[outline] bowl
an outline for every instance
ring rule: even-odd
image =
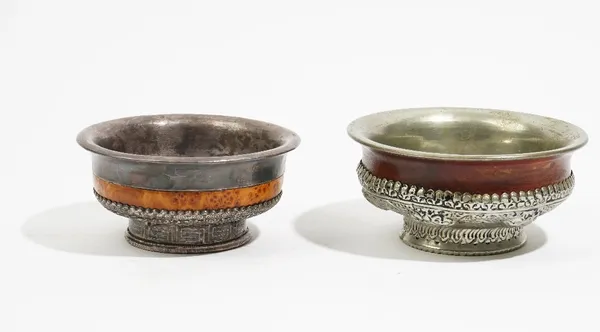
[[[522,247],[526,241],[525,226],[556,207],[568,198],[574,187],[574,177],[570,163],[573,153],[587,143],[587,135],[581,128],[560,120],[532,114],[490,109],[458,108],[414,108],[375,113],[354,120],[348,127],[348,135],[362,146],[362,157],[357,170],[364,197],[376,207],[401,214],[404,218],[401,240],[411,247],[430,252],[453,255],[490,255],[508,252]]]
[[[267,211],[277,204],[281,197],[286,155],[300,144],[300,138],[293,132],[277,125],[250,119],[216,115],[188,114],[170,114],[139,116],[117,119],[96,124],[82,130],[76,138],[79,145],[92,153],[93,187],[96,198],[106,209],[130,220],[125,237],[131,245],[149,251],[186,254],[217,252],[242,246],[253,239],[245,220]]]

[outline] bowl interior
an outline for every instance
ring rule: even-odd
[[[242,155],[266,151],[289,144],[292,134],[274,125],[252,120],[230,117],[203,115],[162,115],[160,116],[143,116],[109,121],[93,126],[82,134],[91,143],[105,149],[121,153],[145,156],[181,157],[213,157]]]
[[[564,149],[584,144],[587,138],[584,132],[577,127],[566,122],[537,115],[505,111],[458,108],[414,109],[377,113],[358,119],[349,126],[350,135],[359,141],[375,147],[384,147],[391,151],[413,151],[423,154],[465,156],[494,156],[539,153]]]
[[[458,116],[444,118],[440,116],[426,116],[409,121],[387,125],[383,128],[381,133],[372,133],[370,138],[377,142],[395,147],[419,151],[467,155],[472,154],[506,154],[542,151],[558,148],[567,144],[567,140],[553,135],[538,128],[515,122],[501,123],[492,119],[487,120]]]

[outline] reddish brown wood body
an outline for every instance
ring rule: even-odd
[[[555,183],[567,178],[571,172],[570,162],[571,154],[567,154],[530,160],[494,161],[456,161],[425,159],[397,156],[370,149],[364,147],[362,161],[366,168],[378,177],[394,180],[413,185],[421,186],[427,189],[446,190],[485,194],[531,190]]]

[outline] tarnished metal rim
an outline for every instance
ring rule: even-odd
[[[352,139],[365,146],[380,151],[397,155],[418,158],[461,161],[510,160],[530,159],[553,156],[568,153],[587,145],[588,137],[584,130],[573,124],[560,120],[529,113],[492,109],[483,109],[463,107],[429,107],[427,108],[412,108],[393,110],[370,114],[354,120],[347,126],[347,133]],[[401,121],[401,119],[390,120],[396,117],[404,119],[410,116],[435,111],[464,112],[483,112],[491,114],[499,113],[523,119],[534,119],[541,122],[565,128],[573,137],[568,144],[559,148],[533,152],[506,154],[498,154],[482,155],[474,154],[470,155],[430,152],[406,149],[377,142],[368,137],[371,130],[379,126]]]
[[[300,143],[300,137],[294,132],[286,128],[270,123],[246,118],[229,116],[205,114],[160,114],[158,115],[148,115],[129,117],[110,120],[92,125],[82,130],[77,136],[76,140],[80,146],[89,151],[97,154],[123,160],[127,160],[139,162],[154,163],[193,164],[217,164],[248,161],[266,158],[284,154],[297,148]],[[282,144],[272,149],[250,153],[226,156],[204,157],[168,156],[134,154],[111,150],[96,144],[95,139],[105,128],[116,125],[121,125],[133,120],[139,120],[156,121],[162,119],[177,119],[180,118],[192,118],[202,121],[215,120],[240,124],[249,124],[260,128],[265,131],[271,132],[279,135],[281,140]]]
[[[463,211],[511,210],[562,201],[572,192],[575,184],[575,178],[573,173],[566,179],[557,183],[542,187],[534,190],[505,193],[476,194],[429,189],[397,181],[380,178],[372,174],[361,161],[356,170],[361,184],[364,189],[376,194],[403,201],[437,207]]]
[[[282,195],[282,191],[275,198],[253,205],[236,208],[232,208],[215,210],[200,210],[174,211],[145,208],[124,204],[110,200],[100,195],[94,189],[94,195],[104,208],[118,215],[128,218],[148,219],[151,220],[156,224],[179,224],[183,225],[206,224],[218,224],[230,222],[233,220],[244,220],[261,214],[267,211],[277,204]]]

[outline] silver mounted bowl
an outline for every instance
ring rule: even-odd
[[[77,140],[82,147],[92,153],[92,166],[94,177],[94,194],[105,208],[130,220],[125,237],[131,245],[147,250],[170,253],[206,253],[236,248],[252,240],[245,220],[267,211],[275,205],[281,197],[286,155],[300,144],[300,138],[290,130],[265,122],[235,117],[193,114],[171,114],[140,116],[118,119],[92,125],[79,133]]]
[[[526,235],[522,228],[567,199],[574,187],[574,176],[569,163],[573,152],[586,144],[588,139],[586,133],[575,125],[559,120],[531,114],[488,109],[454,108],[421,108],[389,111],[364,116],[352,122],[348,127],[348,135],[363,146],[363,155],[357,170],[364,197],[378,208],[394,211],[405,216],[401,240],[409,246],[430,252],[454,255],[487,255],[503,253],[517,249],[526,243]]]

